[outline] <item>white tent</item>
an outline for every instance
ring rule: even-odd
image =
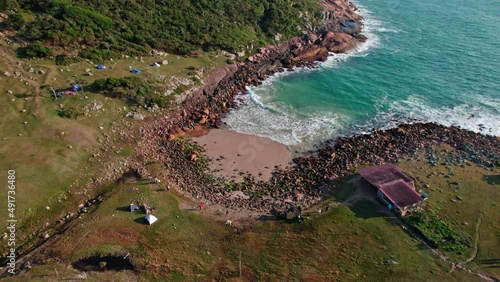
[[[149,214],[145,217],[146,223],[147,221],[149,225],[150,225],[157,221],[158,219],[154,216],[150,214]]]
[[[152,65],[155,67],[160,67],[160,64],[156,62]]]

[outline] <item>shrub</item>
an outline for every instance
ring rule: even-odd
[[[40,58],[47,57],[51,54],[50,49],[49,49],[43,45],[41,41],[36,41],[29,44],[25,47],[24,48],[20,48],[20,53],[22,57],[38,57]]]
[[[128,76],[130,77],[118,78],[111,77],[106,79],[99,79],[94,82],[93,87],[95,90],[103,92],[106,96],[125,100],[131,104],[143,106],[152,106],[155,104],[161,107],[167,106],[168,102],[166,97],[162,95],[155,86],[149,84],[145,81],[136,76]]]
[[[73,107],[69,107],[67,108],[63,108],[58,110],[58,114],[60,117],[67,118],[72,118],[76,119],[84,113],[80,110]]]
[[[310,18],[321,10],[318,0],[210,0],[170,0],[167,5],[160,5],[153,1],[85,0],[19,1],[19,7],[15,0],[6,0],[10,3],[2,6],[18,7],[20,11],[30,11],[36,15],[33,23],[26,25],[21,31],[22,35],[31,40],[41,40],[65,47],[76,47],[84,45],[96,49],[104,49],[100,45],[105,42],[113,52],[132,52],[145,53],[149,48],[163,49],[180,54],[188,54],[197,50],[242,50],[243,46],[260,45],[270,42],[276,33],[282,34],[284,39],[301,33],[296,26],[304,27],[311,24]],[[105,55],[91,52],[89,55]]]
[[[406,218],[405,221],[412,226],[416,228],[423,234],[433,247],[440,248],[447,251],[454,252],[463,251],[470,243],[470,238],[466,237],[455,230],[448,224],[441,219],[435,214],[429,211],[419,212]]]
[[[82,60],[80,57],[76,56],[69,56],[62,54],[55,56],[55,61],[56,65],[68,65],[74,63],[80,62]]]

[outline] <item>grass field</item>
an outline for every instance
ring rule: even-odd
[[[50,256],[55,263],[35,267],[24,276],[13,280],[44,281],[48,275],[59,275],[59,279],[75,279],[80,274],[64,266],[85,257],[96,255],[123,255],[130,253],[131,260],[141,272],[137,274],[129,271],[129,277],[121,271],[120,276],[147,281],[279,281],[435,281],[479,281],[478,277],[461,270],[450,271],[450,266],[431,254],[427,248],[404,232],[394,218],[380,211],[381,205],[365,200],[359,200],[348,206],[337,201],[342,198],[348,200],[356,188],[351,185],[342,186],[333,198],[323,204],[332,206],[329,211],[318,214],[314,212],[302,223],[294,222],[256,221],[249,225],[231,227],[223,223],[224,217],[215,218],[201,214],[196,208],[196,203],[187,203],[170,191],[166,192],[159,186],[142,181],[119,184],[96,211],[75,222],[73,228],[59,239],[47,247],[51,252]],[[138,200],[154,207],[158,222],[150,226],[143,224],[144,213],[132,212],[125,211],[129,204]],[[91,272],[89,281],[116,281],[115,272]],[[387,264],[388,260],[394,260],[398,264]]]
[[[91,62],[85,61],[67,66],[56,66],[53,60],[21,60],[16,58],[14,50],[16,45],[9,45],[0,37],[1,58],[0,67],[3,71],[0,77],[0,110],[2,117],[0,124],[0,170],[5,176],[7,170],[14,169],[16,173],[16,216],[19,221],[18,240],[22,242],[35,231],[51,223],[65,214],[68,210],[73,210],[91,194],[76,196],[86,190],[88,180],[94,175],[132,154],[134,145],[120,139],[120,122],[124,121],[124,115],[133,108],[120,100],[111,99],[98,94],[87,91],[55,100],[49,88],[62,89],[70,87],[75,81],[85,80],[88,85],[98,78],[130,76],[129,65],[144,70],[139,76],[145,76],[161,81],[174,76],[179,79],[191,78],[193,69],[225,64],[225,58],[209,54],[197,58],[170,56],[162,57],[144,57],[144,62],[140,62],[140,58],[125,58],[110,62],[106,70],[96,70]],[[57,115],[60,107],[81,109],[88,108],[86,115],[75,119],[62,118]],[[92,161],[91,155],[97,152],[104,152],[99,148],[104,148],[108,151],[100,162]],[[151,62],[161,60],[169,60],[169,64],[156,68],[150,67]],[[1,197],[0,204],[7,206],[7,187],[3,185],[0,191],[5,196]],[[8,210],[3,208],[0,211],[0,218],[7,218]],[[86,69],[91,69],[94,75],[86,76]],[[7,221],[1,221],[0,228],[5,229]],[[4,253],[6,245],[2,244],[0,253]],[[135,126],[139,126],[140,121],[131,121]],[[10,76],[3,76],[4,71],[9,72]],[[92,110],[97,105],[102,108]],[[106,139],[110,142],[101,142]]]
[[[472,258],[468,266],[494,276],[500,276],[500,264],[497,257],[500,252],[500,209],[499,205],[500,199],[500,186],[488,181],[490,175],[493,179],[500,174],[499,168],[487,169],[469,162],[459,165],[441,163],[434,167],[431,166],[424,161],[412,161],[400,162],[398,165],[419,180],[417,188],[430,195],[426,204],[428,208],[436,213],[456,230],[472,238],[473,246],[465,251],[462,255],[450,254],[453,259],[459,262],[465,262]],[[439,148],[436,155],[444,158],[448,153],[444,151],[450,148]],[[476,250],[475,241],[477,241],[477,257],[475,256]]]

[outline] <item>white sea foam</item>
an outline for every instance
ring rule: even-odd
[[[500,136],[500,121],[498,117],[500,114],[500,99],[486,98],[476,95],[470,96],[468,103],[463,103],[453,106],[442,106],[438,107],[434,106],[422,96],[412,95],[407,100],[393,102],[389,107],[387,111],[381,111],[364,125],[357,128],[361,131],[368,131],[373,128],[384,128],[386,129],[394,127],[401,123],[409,120],[427,122],[433,122],[447,126],[456,126],[479,133],[496,136]]]
[[[383,22],[375,18],[371,13],[371,12],[361,5],[357,4],[358,9],[359,7],[358,13],[364,18],[363,23],[364,23],[363,32],[366,35],[367,39],[366,41],[359,44],[352,50],[346,53],[338,54],[332,53],[330,57],[324,62],[319,65],[324,68],[338,67],[339,63],[345,62],[354,57],[363,57],[369,55],[368,51],[380,46],[381,42],[380,37],[377,33],[382,31],[388,31],[389,29],[385,28]]]
[[[455,106],[439,106],[422,96],[412,95],[407,99],[394,102],[386,95],[379,98],[374,106],[374,112],[368,113],[363,117],[353,117],[336,113],[334,109],[330,111],[319,111],[312,113],[306,113],[292,109],[278,102],[268,102],[275,91],[276,81],[286,76],[301,72],[318,71],[314,69],[302,68],[292,72],[277,73],[265,81],[262,86],[248,88],[249,95],[242,95],[240,107],[230,112],[224,121],[237,131],[267,137],[286,145],[290,145],[305,149],[309,149],[319,141],[338,136],[368,133],[374,128],[392,128],[397,126],[402,122],[420,121],[427,122],[434,122],[448,126],[453,125],[484,134],[500,136],[500,99],[482,97],[477,93],[464,94],[462,98],[456,96]],[[363,16],[365,25],[364,32],[368,38],[366,42],[359,44],[357,48],[346,54],[332,54],[327,61],[320,64],[320,69],[341,67],[343,63],[353,58],[369,56],[370,51],[378,47],[382,44],[383,33],[405,31],[388,28],[382,21],[376,19],[364,6],[358,5]]]
[[[241,97],[241,105],[226,116],[223,120],[236,131],[266,137],[287,145],[296,145],[308,149],[312,147],[316,141],[329,138],[338,134],[351,122],[349,117],[329,112],[320,112],[306,114],[297,112],[290,109],[281,109],[280,105],[266,104],[257,94],[254,87],[247,88],[249,94]],[[368,51],[380,45],[380,38],[376,33],[378,29],[384,28],[384,23],[374,18],[369,11],[362,6],[358,4],[359,12],[364,18],[364,33],[368,39],[346,54],[330,54],[328,60],[319,64],[320,69],[338,67],[340,63],[344,62],[354,57],[363,57],[369,55]],[[305,68],[299,68],[292,72],[287,71],[273,75],[263,82],[262,86],[256,87],[262,92],[272,94],[272,86],[278,80],[298,72],[306,72],[317,71],[317,69]]]
[[[263,107],[259,96],[249,88],[249,94],[241,97],[241,107],[230,112],[224,121],[234,129],[239,132],[248,133],[269,138],[286,145],[310,144],[312,146],[315,141],[319,138],[324,139],[337,134],[339,129],[343,127],[342,116],[329,112],[321,112],[305,114],[296,112],[292,109],[282,109],[279,104],[269,103]]]

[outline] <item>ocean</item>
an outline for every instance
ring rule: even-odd
[[[374,128],[392,128],[402,122],[415,121],[434,122],[448,126],[453,125],[485,134],[500,136],[500,1],[494,0],[473,1],[457,0],[440,1],[428,0],[389,0],[383,1],[361,0],[355,2],[364,18],[364,33],[369,39],[348,54],[333,55],[317,69],[280,73],[267,80],[261,86],[249,88],[249,94],[240,97],[240,107],[230,112],[223,120],[235,131],[267,137],[300,150],[310,149],[320,141],[337,137],[369,132]]]

